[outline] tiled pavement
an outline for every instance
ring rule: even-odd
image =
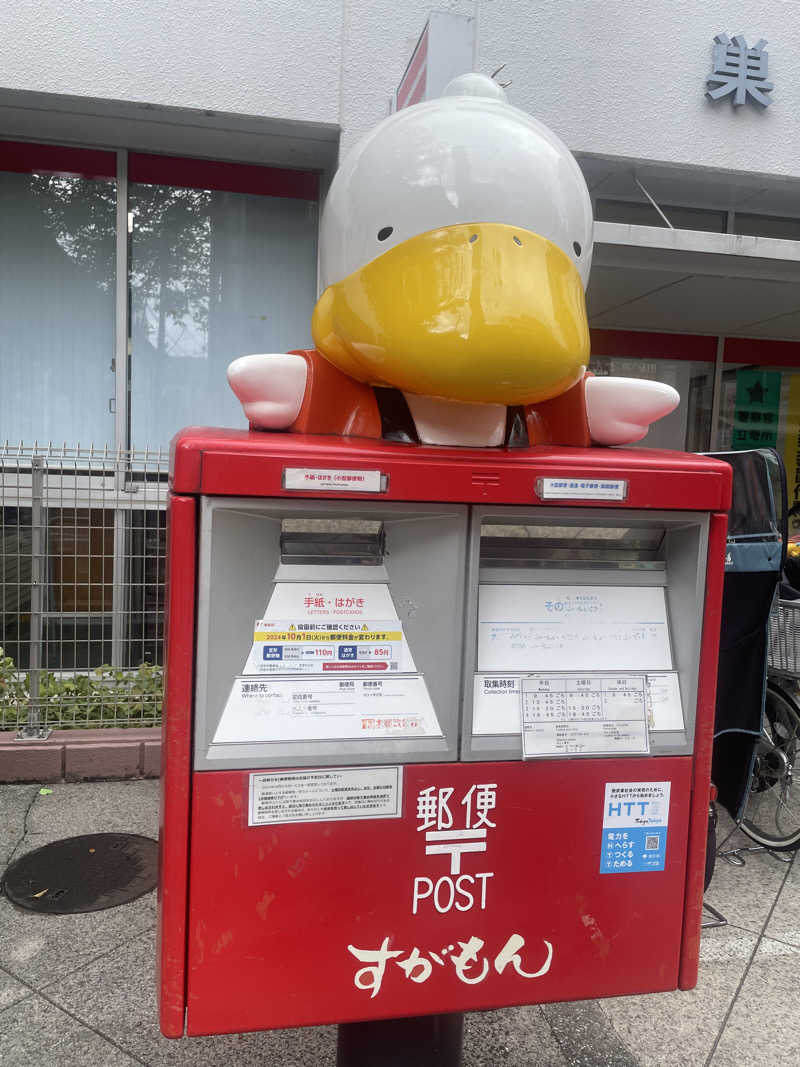
[[[704,932],[699,985],[694,991],[479,1013],[467,1017],[465,1067],[595,1067],[760,1066],[796,1067],[800,1059],[800,867],[765,854],[753,854],[742,869],[720,862],[706,899],[727,914],[730,926]],[[214,1038],[166,1040],[157,1031],[154,989],[155,897],[151,894],[130,904],[93,914],[48,917],[22,912],[0,897],[0,1064],[4,1067],[113,1067],[179,1065],[234,1067],[315,1065],[333,1067],[337,1032],[331,1027]],[[53,840],[76,834],[106,831],[136,832],[156,836],[158,793],[156,780],[53,785],[50,795],[41,795],[37,785],[0,786],[0,870],[13,857]]]

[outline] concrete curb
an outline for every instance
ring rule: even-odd
[[[95,779],[153,778],[160,775],[161,747],[161,728],[95,729],[67,731],[54,731],[46,741],[15,741],[12,732],[0,734],[0,782],[28,782],[77,781]]]

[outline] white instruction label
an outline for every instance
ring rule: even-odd
[[[248,825],[252,826],[287,823],[388,818],[399,818],[402,813],[402,766],[371,767],[313,769],[287,772],[250,774]]]
[[[547,586],[482,584],[479,588],[478,668],[480,672],[546,671],[579,669],[589,671],[620,670],[670,671],[672,664],[664,589],[660,587]]]
[[[401,737],[441,737],[442,733],[423,676],[417,675],[350,677],[300,675],[295,678],[271,678],[237,677],[213,740],[214,744],[330,740],[347,740]]]
[[[643,754],[649,752],[646,679],[644,675],[546,675],[540,674],[522,681],[522,722],[523,754],[525,758],[549,756]]]
[[[536,494],[541,499],[580,499],[621,501],[626,499],[628,487],[628,480],[606,479],[580,479],[564,477],[544,477],[536,480]]]
[[[330,469],[284,468],[283,477],[283,488],[290,490],[297,490],[349,492],[380,492],[384,489],[382,472],[378,470],[352,469]]]
[[[522,678],[518,676],[507,676],[475,674],[473,686],[473,735],[490,735],[519,734],[521,727],[521,686]]]

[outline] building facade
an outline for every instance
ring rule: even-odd
[[[653,377],[677,386],[683,400],[675,413],[653,428],[645,444],[699,451],[772,445],[783,454],[794,493],[800,417],[800,2],[781,0],[765,7],[750,0],[654,1],[451,0],[432,15],[431,0],[314,0],[230,0],[229,4],[52,0],[19,0],[0,15],[4,46],[0,83],[0,436],[10,450],[42,441],[114,453],[164,449],[175,430],[187,423],[244,426],[242,414],[224,380],[225,365],[238,354],[305,347],[317,291],[317,232],[320,204],[340,153],[392,110],[437,93],[449,78],[471,67],[505,83],[510,101],[548,124],[575,153],[589,184],[596,216],[594,266],[587,296],[595,372]],[[92,496],[91,480],[66,536],[62,507],[49,506],[48,551],[55,561],[73,560],[72,590],[51,607],[56,629],[72,618],[76,663],[110,659],[130,667],[142,651],[124,653],[130,594],[120,544],[133,536],[114,508]],[[19,550],[28,483],[18,462],[14,476],[24,495],[3,508],[6,562],[15,529],[17,570],[5,563],[3,602],[6,646],[13,614],[18,652],[24,660],[25,552]],[[136,479],[114,468],[121,492],[135,493]],[[111,568],[97,593],[97,566]]]

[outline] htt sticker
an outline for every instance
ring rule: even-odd
[[[670,782],[641,782],[637,783],[606,783],[605,789],[600,868],[600,873],[632,873],[664,870],[669,816]]]

